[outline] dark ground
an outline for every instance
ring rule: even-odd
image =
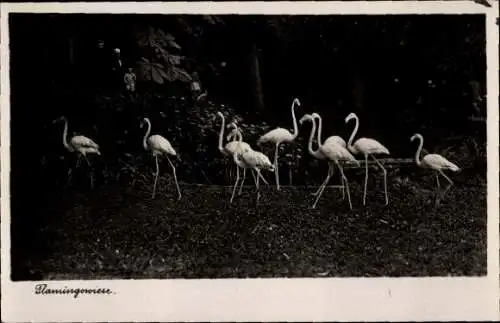
[[[409,181],[388,178],[390,205],[384,206],[383,190],[375,194],[374,185],[381,187],[381,177],[370,181],[366,207],[362,206],[362,176],[349,176],[354,210],[350,211],[347,201],[342,201],[340,191],[327,189],[316,210],[309,209],[315,197],[309,195],[316,187],[284,187],[280,193],[273,187],[263,188],[260,206],[256,208],[253,187],[248,186],[232,205],[228,203],[231,192],[230,187],[181,185],[183,199],[177,202],[174,184],[167,183],[168,177],[161,179],[160,190],[154,200],[150,198],[151,188],[138,183],[133,186],[101,186],[91,190],[80,187],[56,194],[46,203],[52,206],[40,212],[41,229],[35,231],[30,251],[13,259],[13,280],[52,279],[148,278],[223,278],[268,277],[359,276],[409,276],[486,275],[486,184],[483,179],[461,176],[451,176],[455,183],[437,209],[433,204],[434,178],[418,171]],[[271,184],[274,177],[269,173],[265,175]],[[332,184],[337,184],[338,178],[334,177]]]

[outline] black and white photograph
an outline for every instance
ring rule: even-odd
[[[367,279],[444,278],[492,279],[498,288],[498,228],[489,229],[492,211],[498,219],[498,191],[489,191],[493,173],[498,188],[498,152],[487,148],[494,139],[498,148],[498,74],[498,56],[498,31],[487,31],[498,16],[497,10],[472,3],[446,13],[416,11],[403,13],[378,10],[373,14],[324,6],[325,11],[286,12],[258,9],[238,12],[238,2],[223,10],[221,4],[200,6],[200,13],[173,3],[159,11],[143,8],[84,12],[60,5],[61,10],[12,10],[2,14],[2,31],[2,73],[2,138],[2,177],[2,255],[8,253],[8,276],[2,264],[2,280],[29,285],[29,295],[59,293],[49,286],[68,289],[95,281],[139,284],[154,280],[221,281],[262,278],[327,280],[331,278]],[[75,295],[99,302],[101,296]]]

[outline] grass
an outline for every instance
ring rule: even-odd
[[[164,178],[160,180],[160,190],[155,199],[151,199],[151,187],[142,185],[125,187],[108,185],[89,190],[68,190],[62,196],[57,193],[40,215],[42,219],[35,244],[42,248],[17,258],[13,271],[22,280],[41,279],[180,278],[203,278],[368,276],[421,276],[486,275],[486,183],[459,182],[450,189],[438,208],[434,206],[433,191],[434,177],[407,181],[388,180],[390,204],[385,207],[380,178],[369,183],[367,206],[362,205],[362,177],[350,183],[353,211],[342,198],[339,189],[326,189],[317,209],[311,209],[315,187],[285,187],[278,193],[274,187],[263,187],[259,206],[255,206],[255,195],[253,187],[245,187],[243,195],[236,198],[232,205],[228,203],[231,193],[231,187],[180,185],[184,197],[177,202],[175,187]]]

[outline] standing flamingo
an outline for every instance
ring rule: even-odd
[[[243,169],[250,168],[252,172],[254,179],[257,191],[257,195],[256,202],[258,204],[260,197],[259,178],[262,177],[260,173],[261,169],[265,169],[270,171],[274,171],[274,165],[272,164],[267,156],[260,152],[255,151],[251,149],[241,150],[237,152],[232,156],[236,164]],[[231,204],[233,199],[234,195],[239,179],[239,173],[237,173],[237,178],[233,190],[232,196],[230,202]]]
[[[329,162],[329,168],[327,176],[325,180],[321,185],[312,208],[315,208],[325,188],[333,174],[334,166],[335,165],[339,168],[342,179],[342,184],[346,187],[349,204],[352,210],[352,205],[350,197],[348,182],[344,174],[343,169],[339,162],[340,161],[352,161],[360,164],[345,147],[343,147],[333,140],[328,143],[322,144],[318,141],[319,147],[315,152],[312,148],[312,143],[316,129],[315,118],[311,115],[306,115],[301,118],[300,122],[301,124],[308,119],[312,122],[312,127],[308,147],[309,152],[314,156],[320,159],[327,159]]]
[[[147,124],[147,130],[143,139],[143,146],[145,150],[149,150],[155,158],[156,166],[156,170],[152,198],[154,198],[159,172],[158,156],[162,155],[166,157],[172,169],[178,195],[178,201],[182,197],[176,175],[176,171],[175,167],[171,161],[169,155],[173,156],[177,156],[177,154],[170,143],[167,139],[159,135],[155,135],[149,136],[151,129],[151,123],[148,118],[144,118],[141,127],[145,124]]]
[[[330,136],[325,140],[323,144],[325,145],[329,145],[333,143],[337,144],[345,148],[347,147],[346,143],[342,137],[338,136]],[[317,113],[312,113],[311,116],[316,119],[318,119],[318,126],[317,139],[318,145],[321,145],[322,139],[321,140],[322,134],[322,120],[321,116]],[[345,193],[343,183],[342,185],[342,197],[344,200],[345,196]],[[322,187],[317,188],[319,189],[312,195],[317,195]],[[343,182],[342,175],[341,173],[341,183]]]
[[[364,155],[365,163],[365,181],[364,186],[363,205],[365,205],[367,188],[368,174],[368,156],[371,156],[373,159],[379,166],[382,170],[384,175],[385,203],[386,206],[388,204],[387,185],[387,171],[379,161],[375,158],[374,154],[390,154],[388,149],[376,140],[369,138],[360,138],[353,144],[353,140],[358,130],[359,124],[359,119],[355,113],[351,113],[345,118],[345,123],[348,123],[351,119],[355,119],[356,123],[353,131],[350,137],[347,145],[349,150],[354,154],[360,154]]]
[[[245,144],[245,145],[240,147],[240,149],[244,150],[253,149],[249,146],[245,146],[246,144],[242,141],[242,133],[240,129],[235,122],[231,122],[228,126],[228,128],[232,128],[231,132],[227,135],[227,140],[231,140],[239,142]],[[238,192],[238,196],[242,194],[242,188],[244,184],[246,177],[246,168],[243,168],[243,178],[241,181],[240,187]],[[266,180],[261,173],[258,173],[258,176],[262,179],[265,184],[269,186],[269,184]],[[257,154],[261,154],[262,153],[256,152]]]
[[[259,138],[257,144],[259,145],[263,143],[271,142],[275,144],[275,152],[274,167],[277,189],[280,190],[279,181],[278,158],[278,151],[280,143],[289,142],[287,143],[293,142],[298,135],[298,127],[296,118],[295,113],[295,105],[301,106],[299,99],[295,98],[292,103],[291,110],[293,122],[294,132],[293,134],[286,129],[279,127],[275,129],[270,131]]]
[[[241,140],[237,141],[235,136],[232,141],[230,141],[223,147],[223,139],[225,127],[225,117],[220,111],[216,115],[220,117],[222,121],[220,130],[219,135],[219,141],[218,148],[221,153],[225,156],[232,157],[234,153],[240,149],[251,149],[250,144],[246,143]],[[237,176],[239,176],[239,169],[240,168],[236,167]]]
[[[92,140],[86,137],[81,135],[77,135],[72,137],[69,142],[67,137],[68,127],[68,122],[67,117],[63,116],[53,121],[55,123],[60,121],[64,121],[63,140],[63,144],[66,149],[70,152],[77,152],[78,156],[76,166],[75,168],[79,166],[81,156],[83,156],[87,163],[89,167],[91,166],[85,154],[94,154],[101,155],[99,150],[99,146]],[[91,188],[93,188],[93,177],[91,171],[90,176]],[[71,177],[72,171],[71,168],[68,172],[68,183]]]
[[[435,203],[437,207],[439,204],[439,192],[440,188],[439,177],[440,174],[447,179],[450,184],[449,186],[450,188],[453,184],[452,180],[444,174],[443,170],[450,170],[454,172],[460,171],[459,167],[453,163],[449,161],[444,157],[438,154],[426,154],[420,161],[420,156],[423,145],[424,140],[422,135],[417,133],[412,136],[409,141],[413,142],[415,139],[419,139],[420,143],[415,155],[415,159],[416,163],[419,167],[432,169],[435,173],[437,186],[437,190]],[[443,198],[445,193],[449,189],[446,189],[443,195]]]

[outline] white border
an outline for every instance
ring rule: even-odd
[[[498,94],[498,56],[499,32],[495,20],[498,16],[498,2],[492,1],[492,9],[467,1],[420,2],[405,1],[401,2],[255,2],[115,3],[34,3],[1,4],[1,59],[0,63],[1,83],[1,175],[2,317],[3,321],[40,322],[111,321],[335,321],[393,321],[500,320],[499,305],[499,215]],[[181,13],[232,14],[437,14],[445,13],[454,14],[474,13],[487,15],[487,89],[488,119],[487,124],[488,152],[488,276],[479,278],[353,278],[279,279],[172,280],[109,281],[69,281],[49,282],[52,287],[86,287],[99,286],[112,288],[117,294],[113,296],[81,296],[77,299],[65,296],[41,297],[33,294],[33,283],[13,283],[10,279],[10,200],[9,180],[10,162],[9,155],[10,133],[8,25],[7,18],[9,12],[66,13],[126,13],[177,14]]]

